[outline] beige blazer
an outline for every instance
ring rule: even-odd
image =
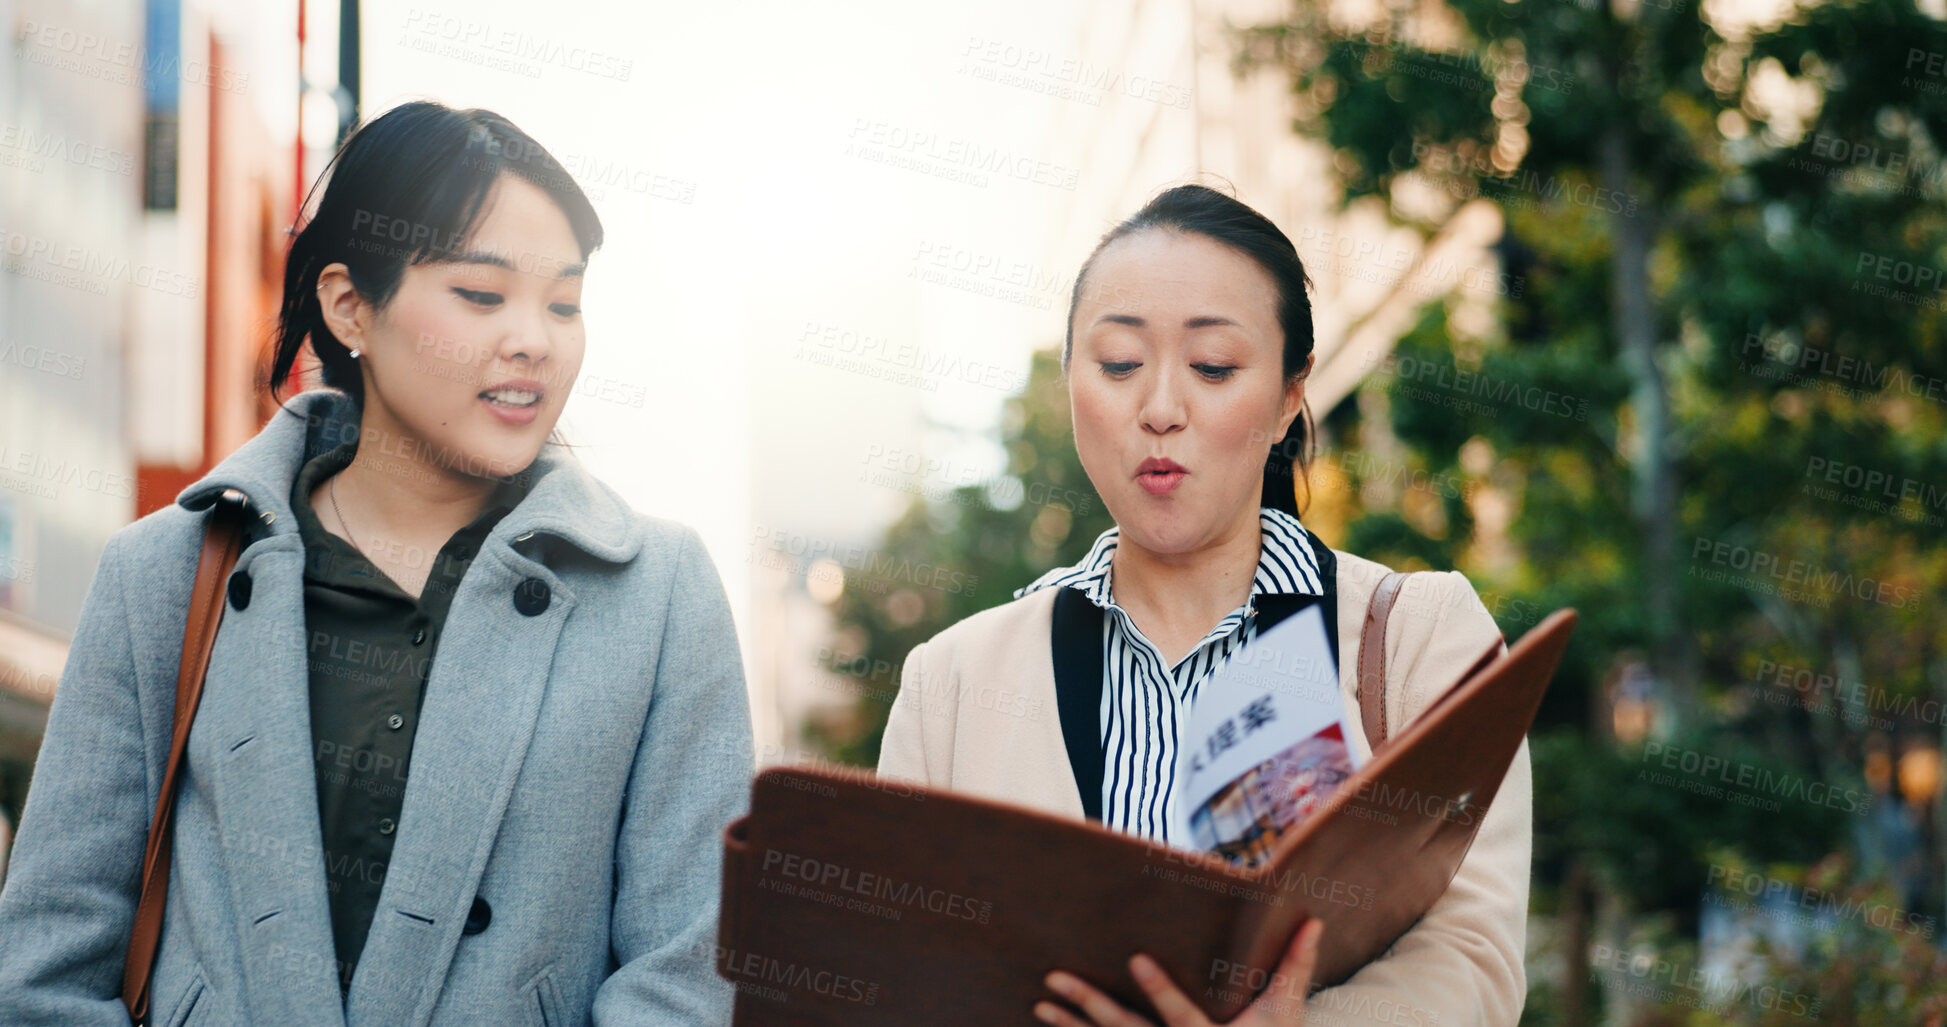
[[[1086,816],[1059,725],[1051,643],[1054,588],[1045,588],[967,618],[911,651],[884,735],[878,773],[1080,819]],[[1524,740],[1457,876],[1426,916],[1383,955],[1339,986],[1319,991],[1305,1003],[1308,1025],[1371,1024],[1412,1027],[1501,1027],[1516,1024],[1525,1001],[1524,947],[1530,871],[1532,806],[1530,757]],[[1458,572],[1418,572],[1407,577],[1386,631],[1388,723],[1394,735],[1452,685],[1501,632],[1467,579]],[[1356,672],[1362,615],[1386,566],[1337,550],[1340,689],[1352,745],[1369,756],[1357,702]]]

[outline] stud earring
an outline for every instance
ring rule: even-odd
[[[360,356],[361,350],[356,347],[350,349],[349,354],[352,359],[356,360]]]

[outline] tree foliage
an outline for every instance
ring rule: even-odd
[[[1604,715],[1648,666],[1652,742],[1864,792],[1872,768],[1939,737],[1947,674],[1947,380],[1947,289],[1947,28],[1906,0],[1862,0],[1798,7],[1781,24],[1719,27],[1689,0],[1616,4],[1526,0],[1448,0],[1383,8],[1376,22],[1349,24],[1312,2],[1236,37],[1239,65],[1282,68],[1295,96],[1294,131],[1330,146],[1347,204],[1379,204],[1394,222],[1433,235],[1463,203],[1487,200],[1504,218],[1489,329],[1464,328],[1454,298],[1434,302],[1352,397],[1320,418],[1326,450],[1306,520],[1336,546],[1401,567],[1459,568],[1476,583],[1512,639],[1544,610],[1574,605],[1583,618],[1536,737],[1538,909],[1578,857],[1626,908],[1694,926],[1706,866],[1723,855],[1805,867],[1846,849],[1858,822],[1801,804],[1770,813],[1641,779],[1644,743],[1618,744]],[[981,487],[915,506],[888,534],[887,548],[966,568],[978,586],[905,599],[848,589],[838,612],[856,648],[896,664],[913,645],[1083,551],[1108,520],[1074,458],[1064,396],[1048,352],[1003,426],[1012,477],[1085,493],[1088,502],[1006,504]],[[1940,1006],[1939,987],[1902,990],[1916,949],[1903,941],[1874,950],[1896,965],[1820,963],[1821,987],[1848,987],[1847,1010],[1871,996],[1903,1014]],[[870,692],[858,722],[825,739],[849,759],[872,762],[891,688]],[[1460,488],[1393,488],[1400,469]],[[1942,874],[1936,862],[1926,903],[1938,915]]]

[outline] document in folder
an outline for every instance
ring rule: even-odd
[[[1302,824],[1363,761],[1345,739],[1354,726],[1346,722],[1321,607],[1314,605],[1268,629],[1237,650],[1200,686],[1179,746],[1171,812],[1179,821],[1175,837],[1193,839],[1198,850],[1218,854],[1247,867],[1267,862],[1280,837]]]
[[[1576,621],[1572,609],[1548,616],[1503,655],[1488,651],[1461,679],[1274,841],[1258,865],[1144,841],[1100,826],[842,768],[774,768],[757,775],[749,813],[727,828],[717,959],[718,972],[737,987],[736,1024],[1026,1023],[1034,1001],[1051,997],[1040,982],[1052,968],[1077,972],[1132,1009],[1155,1015],[1126,969],[1130,954],[1147,951],[1214,1020],[1230,1020],[1268,986],[1289,940],[1310,916],[1327,921],[1314,983],[1339,984],[1382,953],[1429,909],[1451,882],[1531,723]]]

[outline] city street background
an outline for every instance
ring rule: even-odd
[[[1306,394],[1319,430],[1303,520],[1330,544],[1398,568],[1465,571],[1511,641],[1557,606],[1577,606],[1582,625],[1533,732],[1537,814],[1526,1015],[1532,1024],[1947,1024],[1942,746],[1947,739],[1947,343],[1947,0],[1791,4],[1782,0],[1247,0],[608,4],[0,0],[0,588],[0,827],[17,816],[81,603],[108,535],[168,502],[262,426],[283,250],[308,189],[351,124],[414,98],[500,111],[550,149],[588,193],[607,228],[584,291],[588,357],[560,427],[588,467],[640,509],[699,529],[731,595],[763,765],[818,759],[870,765],[910,647],[1081,553],[1110,520],[1076,461],[1056,359],[1075,272],[1102,232],[1166,186],[1194,180],[1235,192],[1291,236],[1313,279],[1319,357]]]

